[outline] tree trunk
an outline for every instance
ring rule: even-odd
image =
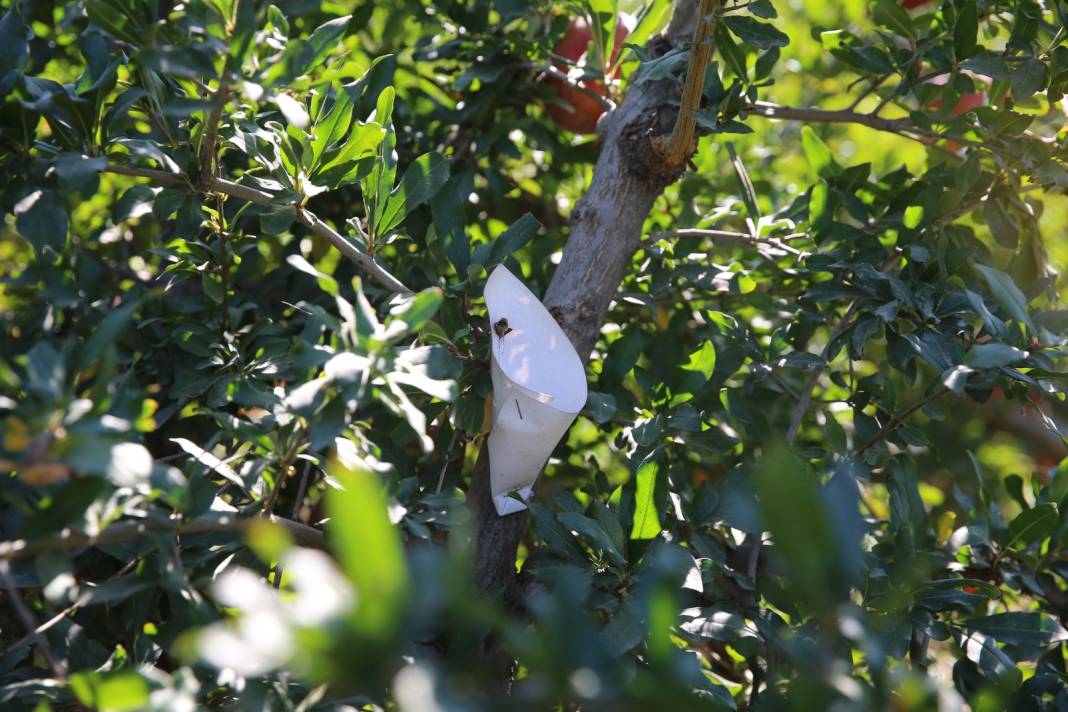
[[[543,300],[574,345],[581,359],[586,362],[596,343],[609,306],[642,241],[642,226],[657,197],[681,172],[675,167],[664,167],[652,140],[670,135],[677,117],[679,90],[677,82],[667,79],[632,85],[619,107],[602,118],[598,130],[603,145],[588,192],[578,201],[570,217],[570,235],[559,264]],[[527,511],[500,517],[496,514],[490,496],[488,452],[484,446],[476,465],[468,500],[475,512],[476,577],[481,589],[499,594],[512,605],[522,605],[522,591],[517,590],[516,551],[528,518]],[[651,51],[658,56],[691,38],[696,21],[696,0],[678,0],[667,32],[649,42]]]

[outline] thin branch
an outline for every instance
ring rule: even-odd
[[[521,68],[535,70],[552,77],[564,83],[569,87],[595,100],[606,112],[616,109],[616,104],[607,97],[585,85],[582,81],[575,80],[566,72],[554,65],[528,61],[520,63]]]
[[[116,174],[150,179],[155,183],[159,185],[170,186],[183,185],[192,188],[192,186],[184,175],[160,170],[135,167],[116,164],[109,164],[104,170],[104,172]]]
[[[457,441],[460,432],[460,428],[456,428],[453,432],[450,442],[444,456],[442,468],[440,472],[435,492],[435,494],[440,494],[450,461],[451,455]]]
[[[262,521],[261,517],[241,517],[234,515],[224,514],[216,517],[197,519],[187,523],[173,520],[161,521],[128,521],[112,524],[95,535],[66,530],[54,536],[29,542],[23,539],[0,543],[0,561],[30,558],[44,551],[68,551],[80,548],[130,543],[142,539],[148,531],[172,532],[176,534],[223,533],[229,532],[240,533],[256,522]],[[298,522],[272,515],[269,521],[286,529],[298,545],[309,548],[326,549],[323,533],[319,530]]]
[[[877,90],[879,86],[889,78],[890,74],[884,74],[870,80],[868,87],[857,95],[847,108],[846,111],[854,111],[861,102]],[[872,113],[878,113],[878,110]]]
[[[689,237],[706,238],[714,240],[739,242],[756,246],[768,246],[777,248],[796,256],[801,256],[805,253],[788,245],[776,238],[760,238],[746,233],[707,229],[683,228],[684,229],[665,230],[649,236],[648,241],[654,241],[674,237],[685,238]]]
[[[37,632],[38,624],[32,613],[22,600],[9,573],[9,562],[0,560],[0,582],[6,591],[7,597],[29,634],[34,640],[39,652],[48,663],[57,678],[65,678],[67,672],[64,664],[53,655],[46,639],[41,632]]]
[[[408,294],[411,290],[380,265],[369,255],[360,251],[348,240],[339,234],[311,212],[299,206],[293,206],[296,211],[296,219],[314,234],[328,241],[348,259],[355,263],[377,282],[393,292]],[[221,193],[263,206],[274,205],[275,198],[269,193],[210,175],[203,190]],[[159,170],[111,164],[103,171],[116,174],[146,178],[160,185],[183,185],[193,187],[184,175]]]
[[[375,261],[373,257],[360,251],[349,241],[331,228],[312,213],[302,208],[298,208],[297,215],[298,222],[307,227],[315,234],[327,240],[346,257],[360,266],[381,285],[394,292],[403,293],[411,293],[412,291]]]
[[[876,433],[866,442],[856,450],[855,455],[860,455],[877,444],[895,430],[914,413],[945,395],[949,391],[946,387],[941,387],[932,394],[900,413],[894,416]]]
[[[678,116],[665,153],[665,159],[670,166],[681,166],[694,151],[696,146],[694,136],[696,121],[694,113],[699,107],[704,87],[705,74],[710,61],[713,49],[711,38],[718,16],[719,0],[700,0],[697,20]]]
[[[207,186],[207,191],[218,192],[264,206],[270,206],[274,205],[275,198],[269,193],[247,186],[216,177],[212,177]]]
[[[291,519],[299,522],[299,516],[303,501],[306,494],[310,479],[310,475],[312,464],[312,459],[307,459],[302,470],[301,480],[298,486],[298,491],[296,496],[291,514]]]
[[[983,145],[979,142],[953,135],[944,134],[918,127],[906,120],[881,118],[873,113],[863,113],[845,110],[826,110],[811,108],[788,107],[768,102],[758,101],[748,103],[745,108],[756,115],[772,118],[817,123],[853,123],[866,126],[876,130],[892,133],[924,143],[929,143],[923,139],[949,139],[964,145]]]
[[[206,187],[209,183],[214,174],[215,156],[219,125],[221,121],[222,113],[230,97],[231,88],[229,82],[222,80],[214,96],[215,104],[205,124],[205,131],[200,150],[200,174],[198,185]]]

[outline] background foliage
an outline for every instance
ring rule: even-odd
[[[951,0],[907,11],[891,0],[723,2],[699,124],[705,132],[688,173],[663,193],[589,365],[590,402],[548,465],[519,556],[528,596],[517,608],[473,588],[464,493],[485,430],[488,333],[481,293],[487,272],[502,261],[543,294],[599,145],[556,128],[544,114],[554,92],[537,78],[570,16],[590,13],[604,47],[618,10],[641,16],[612,98],[634,83],[682,75],[688,48],[656,55],[640,45],[668,20],[669,3],[526,4],[509,0],[314,2],[84,0],[8,3],[0,21],[0,317],[0,539],[0,704],[6,709],[328,709],[374,705],[419,710],[510,706],[816,709],[1065,709],[1064,623],[1068,617],[1068,465],[1057,425],[1065,410],[1063,277],[1068,219],[1064,94],[1068,87],[1068,6],[1058,0]],[[500,666],[519,661],[511,699],[499,698]],[[371,257],[412,292],[367,277]],[[953,111],[967,94],[983,95],[974,111]]]

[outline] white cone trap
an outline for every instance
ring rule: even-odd
[[[555,447],[586,402],[587,387],[583,365],[570,341],[542,303],[506,267],[498,266],[489,277],[485,289],[485,298],[490,318],[492,347],[491,368],[493,387],[493,426],[488,438],[491,478],[491,492],[497,513],[501,516],[526,509],[525,505],[508,495],[517,491],[525,501],[530,499],[534,482]]]

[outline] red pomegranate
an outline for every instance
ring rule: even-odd
[[[547,105],[548,114],[558,126],[576,133],[587,134],[595,133],[597,122],[604,110],[601,104],[593,97],[558,78],[550,76],[545,79],[554,89],[560,102]],[[553,48],[554,54],[580,66],[584,64],[584,58],[590,47],[592,36],[587,21],[581,17],[570,20],[564,35]],[[617,59],[621,46],[629,32],[621,18],[617,23],[611,55],[607,60],[608,67],[596,68],[603,74]],[[604,82],[590,79],[582,82],[584,87],[602,96],[607,96]],[[554,61],[554,66],[566,73],[574,67],[559,61]],[[612,76],[617,79],[619,75],[618,68]]]

